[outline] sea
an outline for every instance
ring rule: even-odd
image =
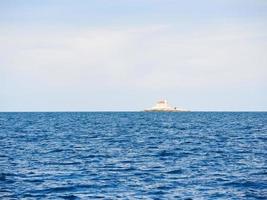
[[[23,199],[27,200],[44,199],[65,199],[69,200],[86,199],[178,199],[184,200],[219,199],[267,199],[267,112],[183,112],[179,113],[135,112],[39,112],[33,113],[0,113],[0,199],[7,200]]]

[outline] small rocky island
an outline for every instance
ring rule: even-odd
[[[146,109],[143,111],[148,112],[187,112],[188,110],[181,109],[176,107],[172,107],[168,104],[167,100],[161,100],[157,102],[155,106],[149,109]]]

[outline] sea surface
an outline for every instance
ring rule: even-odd
[[[267,199],[267,112],[247,113],[211,112],[165,113],[125,112],[100,112],[94,113],[74,112],[72,113],[0,113],[0,199],[54,199],[181,199],[185,200],[216,199]]]

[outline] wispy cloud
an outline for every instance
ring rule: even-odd
[[[231,20],[221,24],[213,22],[205,24],[190,24],[190,25],[175,23],[171,20],[165,20],[169,23],[159,23],[153,22],[142,24],[85,26],[76,27],[70,26],[46,26],[32,25],[25,28],[21,25],[13,25],[2,27],[0,31],[0,84],[1,96],[0,103],[2,111],[17,105],[22,105],[26,108],[37,108],[43,105],[44,109],[48,109],[52,106],[64,109],[93,109],[93,105],[99,109],[120,109],[116,106],[102,107],[112,99],[122,106],[121,109],[134,109],[134,106],[128,106],[133,100],[136,105],[145,106],[156,98],[169,96],[175,102],[188,103],[187,107],[194,109],[218,109],[224,103],[228,101],[225,96],[232,96],[238,94],[232,102],[232,105],[225,103],[226,109],[242,109],[246,107],[253,109],[266,109],[267,96],[263,93],[267,88],[266,77],[267,67],[267,31],[262,20],[255,23]],[[243,107],[237,104],[246,98],[250,99]],[[205,93],[206,97],[199,97],[200,93]],[[96,106],[99,101],[103,106]],[[143,99],[145,93],[149,98]],[[191,99],[198,99],[197,103]],[[219,95],[218,91],[223,91]],[[24,102],[32,102],[28,104]]]

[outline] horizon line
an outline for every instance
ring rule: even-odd
[[[147,112],[143,110],[105,110],[90,111],[90,110],[85,111],[73,110],[65,110],[67,111],[62,110],[58,111],[52,110],[44,111],[40,110],[40,111],[35,110],[13,111],[1,111],[0,109],[0,113],[76,113],[80,112],[87,113],[101,113],[122,112],[136,112],[157,113],[178,113],[203,112],[267,112],[267,110],[193,110],[177,112],[168,112],[161,111]]]

